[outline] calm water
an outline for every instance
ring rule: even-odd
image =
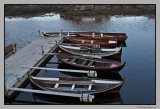
[[[27,18],[5,18],[5,45],[8,45],[12,43],[17,42],[18,47],[17,50],[19,50],[30,42],[34,40],[38,37],[38,29],[44,32],[56,32],[61,30],[64,31],[86,31],[109,32],[117,32],[126,33],[128,37],[126,43],[127,47],[124,47],[122,51],[122,57],[121,61],[126,63],[125,67],[119,72],[119,75],[105,75],[105,78],[126,78],[125,82],[121,89],[119,93],[115,94],[109,94],[97,95],[93,103],[94,104],[155,104],[155,61],[155,18],[151,18],[146,16],[117,16],[103,17],[97,20],[94,17],[90,18],[81,18],[77,20],[72,20],[64,18],[61,18],[59,14],[55,14],[51,13],[52,14],[47,14],[42,16]],[[15,100],[10,104],[29,104],[36,103],[59,104],[80,104],[79,99],[68,98],[58,97],[56,96],[48,97],[41,95],[37,95],[30,93],[20,93]],[[75,76],[77,75],[72,75],[65,73],[60,72],[40,71],[37,76]],[[48,63],[46,67],[57,67],[61,68],[65,66],[62,64],[54,64]],[[50,62],[57,61],[54,57]],[[30,88],[30,83],[25,87]]]

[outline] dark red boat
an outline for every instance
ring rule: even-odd
[[[5,59],[14,53],[15,53],[17,46],[17,44],[15,43],[10,45],[9,45],[5,47]]]
[[[120,63],[122,62],[106,59],[94,58],[83,56],[78,56],[64,52],[59,53],[57,54],[57,58],[64,63],[72,66],[82,68],[91,70],[104,71],[118,71],[122,69],[125,65],[125,61],[124,63]]]
[[[66,40],[70,42],[79,44],[88,45],[105,45],[109,47],[116,47],[117,43],[117,40],[102,40],[90,39],[83,37],[65,37]]]
[[[124,41],[128,38],[127,37],[125,33],[106,33],[92,32],[80,32],[78,33],[77,31],[76,35],[79,37],[83,37],[87,39],[91,39],[102,40],[111,40]]]

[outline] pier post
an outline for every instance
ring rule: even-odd
[[[44,55],[44,50],[42,45],[41,48],[43,57]]]
[[[62,36],[62,31],[61,29],[59,36]]]
[[[40,29],[38,30],[39,36],[40,37],[41,36]]]

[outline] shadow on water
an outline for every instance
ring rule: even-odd
[[[79,98],[68,97],[58,96],[49,95],[37,94],[33,94],[34,102],[37,103],[41,101],[44,103],[51,104],[69,104],[67,105],[74,104],[123,104],[123,101],[121,97],[120,93],[104,93],[100,94],[95,94],[95,98],[92,103],[84,103],[80,102]]]

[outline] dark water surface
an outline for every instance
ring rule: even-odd
[[[5,18],[5,45],[8,45],[17,41],[18,51],[30,42],[34,40],[38,37],[38,29],[44,32],[59,32],[60,30],[65,31],[86,31],[109,32],[115,32],[126,33],[128,37],[126,42],[127,47],[124,47],[122,51],[122,57],[121,61],[126,63],[125,67],[116,75],[110,75],[112,74],[105,75],[105,78],[126,78],[125,82],[121,89],[119,93],[115,94],[103,94],[97,95],[93,103],[91,104],[155,104],[155,61],[155,18],[151,18],[146,16],[117,16],[103,17],[99,20],[96,20],[94,17],[90,18],[81,18],[77,20],[73,20],[62,18],[57,14],[50,13],[42,16],[27,18]],[[31,104],[35,103],[60,104],[81,104],[78,99],[65,97],[51,96],[46,97],[46,95],[41,95],[29,93],[20,93],[17,97],[11,104]],[[46,71],[40,71],[36,76],[77,76],[75,75],[71,75],[67,73]],[[46,67],[57,67],[61,68],[65,66],[62,64],[54,64],[48,63]],[[57,61],[54,57],[50,62]],[[25,87],[31,88],[30,83]]]

